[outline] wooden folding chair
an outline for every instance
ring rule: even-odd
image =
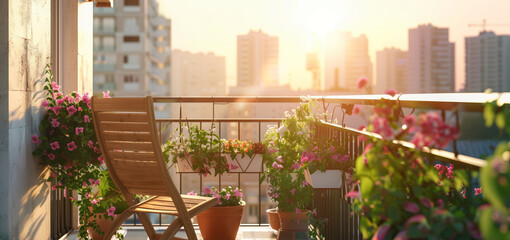
[[[161,145],[155,122],[152,97],[142,98],[92,98],[93,119],[95,130],[104,159],[111,177],[125,198],[129,206],[127,210],[117,216],[111,229],[105,233],[105,239],[110,239],[122,223],[132,214],[136,213],[150,239],[171,239],[183,225],[188,239],[197,239],[191,220],[197,214],[217,204],[216,198],[180,195],[171,178],[161,151]],[[146,213],[157,213],[173,215],[177,217],[162,235],[156,233]],[[153,197],[139,203],[135,201],[133,194],[148,195]]]

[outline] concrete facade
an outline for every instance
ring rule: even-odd
[[[350,32],[337,31],[335,32],[331,32],[326,35],[324,50],[324,86],[323,90],[329,91],[343,89],[356,91],[356,86],[358,78],[366,77],[371,82],[373,81],[372,74],[372,64],[368,52],[368,40],[365,35],[361,35],[358,37],[353,37]]]
[[[159,15],[157,0],[141,1],[132,1],[116,0],[113,8],[94,8],[94,92],[99,95],[103,92],[109,90],[112,96],[166,96],[170,95],[171,61],[171,21]],[[169,117],[168,109],[161,110],[157,107],[156,112],[157,117]]]
[[[61,4],[61,33],[68,37],[64,41],[69,41],[69,46],[76,46],[62,49],[62,58],[74,61],[83,68],[66,66],[62,71],[72,74],[60,79],[65,91],[90,91],[92,84],[90,77],[92,75],[91,68],[92,52],[85,46],[92,38],[92,31],[84,27],[83,23],[92,21],[92,2],[54,0],[8,0],[0,2],[0,128],[0,174],[2,183],[0,191],[0,239],[50,239],[50,186],[45,180],[47,172],[31,154],[36,145],[31,143],[31,136],[38,133],[39,124],[44,113],[40,107],[42,99],[42,81],[44,66],[52,61],[52,31],[57,29],[52,23],[52,5]]]
[[[408,50],[409,64],[409,84],[408,93],[446,93],[455,91],[455,44],[449,41],[449,28],[440,28],[429,24],[427,25],[419,25],[417,28],[409,29],[409,46]]]
[[[237,35],[237,86],[246,87],[250,87],[267,86],[271,87],[279,85],[279,40],[277,36],[270,36],[260,30],[258,31],[250,31],[247,35]]]
[[[465,69],[466,77],[466,83],[464,91],[469,92],[482,92],[489,88],[496,92],[506,92],[510,91],[510,35],[497,35],[493,32],[482,31],[479,36],[465,37],[465,59],[466,65]]]
[[[407,52],[399,49],[393,48],[384,48],[386,49],[377,52],[376,57],[377,64],[375,89],[374,93],[384,93],[386,90],[391,89],[397,90],[398,93],[406,93],[408,88],[408,65]]]

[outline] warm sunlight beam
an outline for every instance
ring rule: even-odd
[[[300,25],[302,26],[302,30],[307,34],[315,33],[319,38],[323,38],[327,32],[344,29],[346,25],[346,20],[348,19],[347,2],[344,0],[320,0],[316,1],[304,0],[299,0],[299,8],[300,16],[302,16]]]

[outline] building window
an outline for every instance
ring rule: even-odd
[[[124,39],[124,42],[138,43],[140,41],[140,37],[138,36],[124,36],[123,41]]]
[[[128,55],[124,55],[124,63],[128,63],[129,62],[129,58]]]
[[[125,6],[139,6],[139,0],[125,0],[124,3]]]

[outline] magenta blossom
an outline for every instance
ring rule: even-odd
[[[91,100],[88,93],[85,93],[82,97],[82,98],[85,104],[86,102],[86,104],[90,103],[90,99]]]
[[[45,99],[44,99],[41,104],[42,107],[46,108],[49,104],[49,102]]]
[[[291,191],[290,189],[291,194],[294,195],[295,195],[295,193],[296,189],[294,187]]]
[[[32,143],[36,143],[39,142],[39,139],[37,135],[33,135],[31,139]]]
[[[60,106],[56,106],[52,107],[48,108],[48,109],[53,111],[55,114],[56,115],[58,115],[62,107]]]
[[[67,108],[67,110],[69,113],[69,115],[73,115],[77,110],[74,106],[71,106]]]
[[[76,127],[75,130],[76,135],[80,135],[78,134],[83,133],[83,127]]]
[[[84,122],[90,123],[90,119],[88,115],[85,115],[84,118]]]
[[[197,194],[196,192],[195,194],[193,190],[189,192],[188,191],[187,195],[194,196],[198,195]]]
[[[228,200],[229,200],[229,199],[231,195],[232,194],[228,193],[225,195],[225,199]]]
[[[393,97],[397,94],[397,91],[393,89],[389,89],[385,91],[385,94],[387,94]]]
[[[354,112],[352,113],[356,115],[359,114],[361,110],[361,106],[357,105],[356,104],[353,108],[352,112]]]
[[[65,99],[66,98],[62,99],[57,99],[56,101],[57,105],[62,105],[64,103]]]
[[[56,82],[52,82],[52,84],[51,85],[54,90],[59,90],[60,88],[60,87]]]
[[[52,127],[56,128],[57,127],[61,124],[60,123],[57,119],[52,119],[51,123]]]
[[[361,77],[363,78],[358,79],[357,84],[357,88],[360,89],[364,88],[367,83],[368,83],[368,79],[365,77]]]
[[[474,189],[475,191],[475,195],[478,195],[482,193],[482,189],[480,188],[476,188]]]
[[[110,91],[108,90],[105,92],[103,92],[103,97],[106,98],[110,98],[109,93],[110,95]]]
[[[115,208],[116,207],[112,206],[106,211],[108,212],[108,216],[116,217],[116,214],[114,214],[115,210]]]
[[[52,143],[50,143],[50,145],[53,151],[54,150],[59,149],[59,143],[60,142],[56,141]]]
[[[76,149],[77,147],[75,143],[74,142],[73,140],[72,142],[68,143],[67,146],[69,151],[72,151]]]
[[[93,148],[94,146],[94,144],[90,139],[88,143],[89,148]]]
[[[234,196],[239,197],[243,197],[243,193],[238,190],[240,189],[237,188],[233,191],[234,195]]]
[[[272,165],[273,168],[279,169],[283,169],[283,166],[279,164],[276,162],[275,161]]]
[[[207,187],[204,187],[202,191],[203,195],[207,195],[212,193],[212,189]]]
[[[55,155],[51,153],[49,155],[48,153],[48,157],[50,160],[54,160],[55,159]]]

